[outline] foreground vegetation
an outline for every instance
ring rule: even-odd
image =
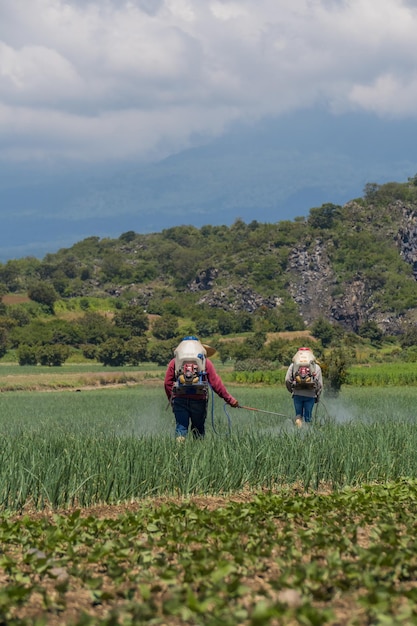
[[[0,617],[2,623],[15,626],[39,626],[64,624],[78,626],[127,626],[140,624],[229,626],[294,625],[409,625],[417,623],[417,549],[415,532],[417,482],[403,480],[398,482],[343,490],[336,493],[303,495],[291,489],[275,494],[265,492],[238,499],[151,503],[147,501],[116,516],[97,510],[85,517],[77,510],[68,515],[40,518],[4,518],[0,527],[0,539],[4,548],[0,563],[2,574]]]

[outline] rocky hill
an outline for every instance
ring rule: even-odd
[[[396,334],[403,331],[417,320],[416,298],[417,292],[417,206],[400,200],[394,200],[382,208],[376,204],[367,204],[365,214],[363,205],[352,202],[343,207],[342,214],[346,217],[350,212],[351,218],[345,222],[344,236],[348,238],[353,231],[361,241],[360,234],[367,232],[373,240],[373,244],[380,247],[380,258],[375,258],[375,265],[364,262],[369,252],[364,240],[364,247],[353,246],[352,250],[356,255],[356,271],[349,271],[347,266],[342,272],[337,272],[332,261],[335,241],[331,238],[316,238],[308,244],[304,243],[292,250],[289,259],[289,289],[307,325],[311,324],[318,315],[356,332],[365,321],[374,320],[385,333]],[[382,261],[385,253],[387,261],[396,254],[408,266],[402,268],[398,258],[390,269],[389,263]],[[400,305],[396,300],[396,293],[402,290],[407,301]],[[345,279],[342,284],[340,280],[344,273]],[[400,269],[399,275],[392,274]]]
[[[368,184],[362,198],[355,199],[343,206],[327,204],[311,209],[308,217],[268,224],[253,221],[248,224],[239,219],[231,226],[175,227],[144,236],[129,230],[117,239],[88,238],[71,247],[46,256],[43,260],[26,258],[0,265],[0,280],[4,292],[22,292],[35,281],[51,284],[61,298],[110,297],[120,302],[138,303],[151,313],[181,315],[185,311],[192,320],[208,312],[263,316],[278,330],[300,329],[321,318],[355,332],[366,322],[374,321],[385,334],[400,334],[417,322],[417,176],[405,183]]]

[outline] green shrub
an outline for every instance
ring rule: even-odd
[[[18,348],[17,353],[18,362],[20,366],[29,365],[36,365],[38,361],[37,356],[36,348],[32,346],[26,345],[22,345]]]
[[[63,344],[55,344],[48,346],[42,346],[36,350],[37,358],[41,365],[52,366],[61,366],[68,358],[70,354],[70,350],[68,346]]]

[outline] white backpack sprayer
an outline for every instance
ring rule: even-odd
[[[307,347],[300,347],[292,359],[293,363],[293,380],[296,387],[308,389],[313,389],[316,385],[316,374],[317,370],[315,357],[311,349]]]
[[[207,350],[199,340],[193,336],[188,336],[183,339],[174,352],[175,364],[175,373],[176,381],[173,392],[175,396],[186,394],[195,394],[208,396],[208,384],[206,370],[206,364]]]

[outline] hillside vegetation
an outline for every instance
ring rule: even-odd
[[[280,339],[270,341],[274,333],[311,330],[322,348],[352,337],[380,345],[382,340],[395,341],[403,349],[413,348],[417,315],[417,175],[405,183],[367,184],[362,197],[341,206],[328,203],[311,209],[308,217],[274,223],[244,222],[238,218],[232,226],[176,227],[145,235],[127,231],[114,240],[92,236],[42,259],[27,257],[0,264],[0,292],[3,296],[0,324],[0,350],[2,355],[15,350],[21,363],[59,364],[77,350],[86,358],[98,359],[107,364],[137,363],[146,359],[164,363],[178,337],[190,332],[214,339],[223,361],[230,357],[246,362],[250,355],[269,360],[280,361]],[[233,352],[225,338],[238,335],[245,338]],[[106,355],[99,355],[107,343]]]

